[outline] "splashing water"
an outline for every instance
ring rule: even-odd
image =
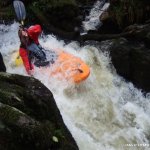
[[[109,7],[109,3],[105,3],[105,0],[98,0],[94,5],[90,12],[89,17],[88,15],[85,19],[85,21],[83,21],[83,27],[85,32],[89,30],[93,30],[97,29],[97,27],[102,25],[102,23],[101,23],[99,18],[104,11]]]
[[[103,52],[95,47],[88,45],[84,47],[80,47],[77,43],[73,42],[67,45],[62,41],[58,41],[55,37],[48,35],[41,39],[40,38],[41,45],[45,47],[50,49],[57,48],[62,48],[66,51],[78,56],[82,59],[89,65],[91,69],[91,73],[88,79],[79,85],[75,85],[71,83],[67,83],[66,81],[60,81],[40,72],[41,69],[35,68],[35,78],[39,79],[42,83],[48,87],[52,92],[59,108],[65,123],[71,132],[76,141],[78,145],[80,150],[126,150],[130,149],[135,150],[147,150],[150,148],[147,146],[142,147],[140,146],[133,147],[135,146],[130,147],[125,144],[149,144],[150,130],[150,122],[149,118],[150,114],[150,97],[148,93],[146,98],[144,97],[140,90],[137,89],[130,83],[125,82],[123,79],[116,74],[114,69],[110,65],[110,61],[109,54]],[[17,36],[18,24],[15,23],[10,26],[0,25],[0,32],[1,36],[0,43],[0,49],[4,57],[4,60],[7,67],[7,72],[20,74],[27,75],[24,70],[23,66],[19,67],[15,67],[13,64],[14,59],[12,55],[19,47],[19,40]]]

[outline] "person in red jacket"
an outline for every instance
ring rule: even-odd
[[[23,61],[23,63],[28,74],[31,75],[32,75],[33,71],[34,68],[32,63],[31,60],[31,55],[32,57],[34,56],[39,59],[39,60],[44,61],[46,60],[46,56],[42,49],[41,45],[39,43],[38,38],[42,31],[41,26],[39,25],[35,25],[28,28],[28,29],[21,27],[19,29],[18,33],[20,40],[21,44],[20,46],[19,53]]]

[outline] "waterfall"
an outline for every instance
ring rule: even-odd
[[[94,5],[90,12],[88,16],[87,15],[84,22],[83,20],[83,28],[85,32],[89,30],[93,30],[98,29],[96,28],[102,25],[102,21],[101,23],[99,18],[102,13],[109,7],[109,3],[106,3],[106,0],[98,0]]]

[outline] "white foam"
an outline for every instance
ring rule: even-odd
[[[99,19],[102,13],[108,8],[110,4],[109,3],[105,3],[105,0],[98,0],[94,5],[89,14],[90,15],[86,17],[85,20],[84,22],[83,20],[83,27],[85,32],[89,30],[94,30],[101,25],[102,25],[102,22],[100,22],[100,19]]]

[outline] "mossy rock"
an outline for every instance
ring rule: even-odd
[[[77,150],[78,147],[72,136],[66,127],[63,121],[54,99],[52,94],[41,82],[36,79],[24,76],[18,75],[13,75],[6,73],[0,73],[0,150],[27,150],[25,149],[34,150],[46,150],[50,149],[57,150]]]

